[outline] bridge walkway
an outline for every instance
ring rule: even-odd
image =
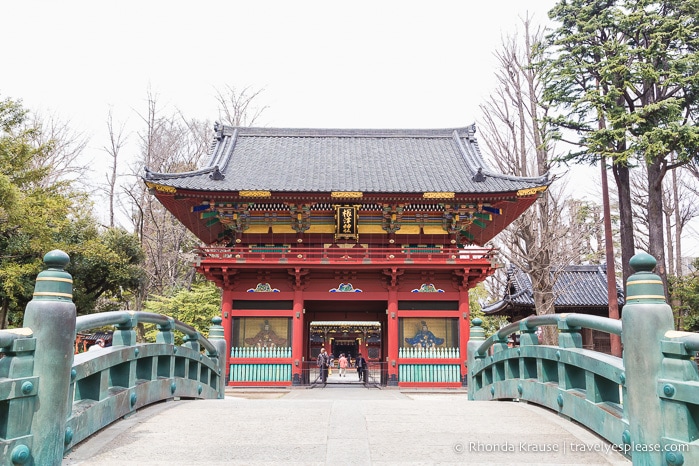
[[[128,465],[205,465],[227,464],[263,465],[267,464],[342,465],[470,464],[477,465],[627,465],[631,462],[590,431],[547,410],[524,403],[468,401],[466,391],[457,390],[425,391],[328,384],[324,387],[283,390],[267,389],[228,389],[224,400],[169,401],[144,409],[108,427],[77,446],[64,458],[63,465],[123,466]]]

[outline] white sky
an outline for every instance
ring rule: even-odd
[[[0,43],[4,44],[0,72],[0,98],[21,99],[28,109],[54,113],[92,138],[85,155],[94,160],[105,159],[106,119],[111,108],[116,122],[128,121],[134,129],[140,122],[136,112],[145,113],[149,86],[161,106],[182,111],[188,118],[217,119],[216,89],[224,91],[226,87],[264,89],[255,102],[267,107],[257,124],[272,127],[407,128],[463,127],[481,119],[479,106],[494,89],[494,55],[504,35],[515,34],[528,11],[538,23],[547,23],[547,13],[556,0],[357,0],[353,1],[255,0],[120,0],[17,0],[0,2]]]
[[[503,34],[513,33],[527,9],[543,22],[554,0],[423,1],[263,1],[155,1],[47,1],[27,0],[4,2],[0,9],[3,71],[0,75],[0,95],[23,99],[27,108],[51,108],[78,125],[102,128],[111,104],[116,116],[145,109],[146,91],[150,85],[161,101],[181,109],[187,116],[216,119],[215,87],[223,90],[225,86],[265,88],[259,103],[269,106],[260,122],[269,127],[377,127],[432,128],[465,126],[477,120],[480,105],[493,87],[493,56]]]

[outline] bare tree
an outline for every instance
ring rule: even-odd
[[[699,215],[699,206],[697,202],[699,196],[697,193],[697,179],[690,176],[692,171],[680,169],[672,171],[672,176],[670,180],[667,180],[668,188],[668,200],[667,205],[672,207],[670,210],[672,211],[671,220],[674,221],[674,232],[675,254],[675,269],[669,270],[678,277],[684,276],[685,272],[684,266],[686,262],[682,256],[682,238],[684,235],[685,227],[695,218]],[[668,238],[668,242],[671,242],[672,234]]]
[[[199,240],[149,193],[142,179],[146,169],[161,173],[177,173],[200,169],[210,153],[213,123],[187,118],[177,110],[169,111],[161,107],[157,95],[148,89],[145,112],[138,113],[143,129],[137,132],[138,160],[130,166],[131,182],[125,187],[124,194],[127,201],[123,207],[131,220],[133,229],[139,237],[146,257],[145,268],[147,279],[135,303],[136,308],[140,309],[144,301],[152,294],[166,295],[179,287],[190,287],[196,271],[191,267],[191,251],[201,244]],[[242,125],[253,124],[265,107],[255,110],[253,101],[262,91],[252,92],[249,87],[238,93],[233,87],[227,86],[226,93],[218,91],[219,115],[224,124]],[[113,158],[115,164],[122,141],[121,132],[115,131],[110,119],[111,146],[105,149]],[[113,182],[117,173],[113,170],[109,180]]]
[[[501,172],[521,176],[538,176],[549,172],[555,152],[548,143],[547,127],[544,120],[547,109],[541,105],[541,88],[539,75],[532,63],[534,50],[543,37],[541,28],[534,30],[531,20],[528,16],[522,22],[524,31],[520,39],[513,37],[505,39],[501,50],[496,53],[499,64],[497,73],[498,89],[482,107],[485,123],[482,138]],[[574,212],[575,205],[567,204],[562,183],[557,182],[557,186],[552,187],[538,199],[534,205],[511,224],[497,239],[506,258],[531,276],[536,311],[538,315],[554,313],[555,298],[553,289],[557,274],[563,267],[579,257],[581,251],[573,246],[581,244],[580,238],[590,235],[589,231],[574,227],[586,226],[587,221],[573,225],[566,222],[567,218],[578,218],[579,212]],[[557,340],[556,329],[544,329],[544,342],[552,345]]]
[[[696,187],[696,181],[693,177],[692,170],[681,169],[671,171],[671,176],[664,177],[661,202],[664,222],[666,255],[668,275],[680,276],[684,275],[681,239],[685,229],[691,220],[699,215],[699,207],[696,203],[697,196]],[[647,174],[645,166],[641,166],[633,172],[631,180],[632,204],[636,221],[634,225],[636,247],[641,250],[649,250],[649,228]]]
[[[148,192],[140,177],[146,168],[156,172],[179,172],[195,170],[200,167],[202,160],[208,153],[210,143],[211,123],[186,119],[180,112],[176,111],[169,115],[161,115],[156,96],[149,92],[147,110],[144,114],[139,115],[145,126],[144,130],[138,133],[141,157],[132,168],[134,181],[128,188],[126,194],[131,201],[133,226],[139,237],[146,256],[146,270],[148,281],[141,294],[138,306],[152,293],[163,294],[177,287],[190,285],[194,272],[188,261],[183,258],[198,245],[198,240]]]
[[[32,162],[34,168],[48,168],[48,174],[42,181],[44,187],[55,185],[60,182],[68,184],[75,183],[84,184],[85,176],[89,168],[88,164],[81,160],[89,140],[82,132],[77,132],[70,127],[70,122],[62,120],[57,114],[51,113],[44,115],[36,111],[28,125],[38,130],[30,133],[33,137],[32,143],[37,147],[42,146],[49,149],[40,153]]]
[[[107,187],[105,190],[108,198],[109,212],[109,227],[115,227],[115,206],[117,193],[116,189],[118,185],[118,168],[119,156],[122,149],[128,138],[124,135],[125,127],[123,123],[118,129],[115,129],[112,112],[110,109],[107,120],[107,125],[109,137],[109,145],[102,148],[111,159],[110,171],[106,175]]]
[[[264,91],[263,89],[253,90],[248,86],[239,91],[234,87],[227,85],[224,93],[216,88],[216,98],[219,105],[219,120],[224,124],[234,126],[254,126],[263,111],[267,109],[267,106],[257,107],[252,106],[259,100],[260,94]]]

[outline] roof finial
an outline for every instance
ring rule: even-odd
[[[483,168],[479,167],[477,173],[472,177],[472,181],[477,182],[483,182],[486,180],[486,176],[482,173],[482,169]]]
[[[214,124],[214,128],[215,136],[216,139],[221,140],[223,136],[223,126],[220,122],[216,121]]]
[[[226,177],[220,171],[218,166],[214,166],[213,173],[209,175],[209,178],[216,181],[222,180]]]

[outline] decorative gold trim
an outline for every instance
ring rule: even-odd
[[[146,186],[150,189],[154,189],[159,192],[169,193],[173,193],[173,194],[177,192],[176,188],[169,186],[162,185],[150,182],[146,182]]]
[[[72,284],[73,280],[71,279],[55,277],[38,277],[37,276],[36,281],[47,281],[64,282]]]
[[[424,234],[435,235],[445,235],[449,233],[444,229],[442,225],[424,225],[422,228]]]
[[[426,192],[423,194],[423,198],[428,199],[452,199],[456,196],[454,192]]]
[[[644,284],[657,284],[661,285],[663,284],[662,280],[629,280],[627,284],[627,285]]]
[[[394,233],[397,235],[405,235],[409,234],[418,235],[420,234],[421,229],[420,225],[404,225]]]
[[[363,196],[363,192],[331,192],[331,197],[334,198],[362,198]]]
[[[364,225],[358,225],[357,228],[358,233],[365,234],[387,234],[384,230],[381,225],[375,224],[366,224]]]
[[[257,190],[251,190],[247,191],[239,191],[239,196],[242,197],[249,197],[270,198],[271,196],[271,192],[269,191]]]
[[[296,233],[296,229],[295,231],[292,226],[288,224],[276,224],[272,226],[272,232],[276,234],[281,234],[285,233],[292,234]]]
[[[320,234],[324,233],[329,234],[335,234],[335,224],[317,224],[315,225],[310,225],[310,226],[306,233],[313,234]]]
[[[631,295],[627,296],[627,301],[641,299],[658,299],[665,300],[665,296],[663,295]]]
[[[249,225],[243,232],[243,233],[248,234],[267,234],[269,230],[270,226],[268,225]]]
[[[46,296],[63,297],[72,299],[73,295],[69,293],[46,292],[35,292],[34,291],[33,296]]]
[[[530,188],[519,190],[517,192],[517,197],[520,197],[533,195],[546,190],[548,186],[540,186],[538,187]]]

